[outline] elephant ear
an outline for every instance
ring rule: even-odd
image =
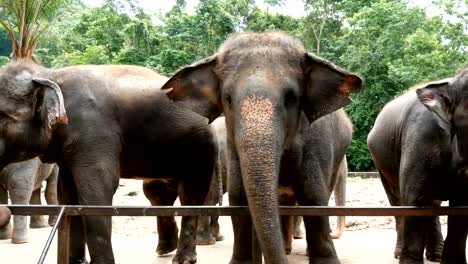
[[[54,126],[54,125],[59,123],[66,124],[68,123],[68,121],[64,105],[64,101],[63,96],[59,87],[56,83],[50,80],[41,78],[33,78],[33,85],[35,86],[34,111],[34,118],[40,121],[47,130],[51,130]]]
[[[361,91],[362,83],[361,78],[344,70],[328,61],[306,52],[305,58],[306,86],[304,92],[305,94],[303,104],[304,111],[308,119],[311,123],[322,116],[326,115],[339,109],[351,103],[352,101],[349,97],[350,93]]]
[[[180,70],[176,73],[162,86],[162,90],[168,90],[167,95],[170,99],[177,102],[178,104],[190,109],[199,114],[208,118],[210,123],[220,115],[222,111],[222,108],[219,97],[219,80],[215,72],[216,62],[216,56],[214,55],[197,62]]]
[[[416,91],[417,97],[422,104],[432,112],[435,116],[437,121],[441,127],[451,127],[451,123],[452,115],[450,112],[452,98],[450,96],[448,89],[452,80],[452,78],[445,79],[426,83],[417,87]]]

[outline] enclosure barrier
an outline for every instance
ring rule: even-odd
[[[248,207],[244,206],[151,206],[144,207],[136,206],[48,206],[24,205],[8,205],[13,215],[47,215],[54,214],[59,215],[56,223],[53,227],[37,264],[42,264],[45,259],[49,248],[57,229],[59,230],[58,241],[57,264],[68,264],[69,256],[69,234],[70,218],[78,216],[178,216],[187,216],[200,215],[204,216],[213,215],[225,216],[236,215],[249,215]],[[320,216],[425,216],[448,215],[468,215],[468,207],[417,207],[407,206],[381,207],[311,206],[280,206],[279,211],[281,215]],[[254,250],[259,246],[254,244]]]

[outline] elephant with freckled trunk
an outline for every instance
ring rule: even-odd
[[[233,216],[234,242],[231,264],[240,263],[251,263],[259,260],[259,255],[252,255],[252,227],[254,229],[266,263],[287,263],[280,226],[280,217],[278,211],[278,184],[291,186],[300,205],[327,205],[329,196],[326,183],[321,175],[312,172],[316,165],[311,162],[313,154],[307,150],[303,135],[311,129],[310,124],[322,116],[329,114],[350,103],[349,94],[360,90],[362,81],[358,76],[354,75],[325,60],[308,53],[298,41],[284,33],[278,32],[268,33],[245,33],[235,34],[225,41],[216,54],[182,69],[173,75],[161,89],[171,89],[167,95],[182,107],[186,107],[213,120],[223,112],[226,117],[229,190],[230,205],[248,205],[252,217]],[[331,239],[328,217],[304,217],[310,263],[339,263],[335,248]]]
[[[29,159],[37,156],[44,162],[55,162],[60,166],[58,196],[61,204],[78,205],[111,205],[120,177],[145,179],[145,194],[154,205],[172,205],[177,197],[165,195],[172,192],[153,183],[158,181],[167,182],[173,180],[178,183],[171,187],[176,189],[182,205],[202,205],[207,194],[213,170],[216,148],[207,119],[189,110],[177,106],[160,89],[167,79],[152,70],[137,66],[121,65],[84,65],[55,69],[49,69],[28,61],[19,60],[11,63],[0,71],[0,169],[10,163]],[[88,248],[92,263],[115,263],[111,240],[112,222],[109,216],[84,216],[71,218],[70,229],[70,263],[87,263],[85,249]],[[166,254],[176,249],[172,263],[196,263],[195,241],[198,216],[183,216],[179,238],[173,236],[178,230],[173,217],[158,218],[158,222],[167,221],[165,230],[158,230],[159,239],[157,249],[157,254]]]
[[[41,204],[41,193],[42,183],[46,181],[46,186],[44,195],[48,205],[54,205],[58,204],[57,196],[58,166],[55,164],[49,164],[43,163],[37,158],[29,160],[15,163],[11,163],[0,172],[0,203],[8,203],[8,195],[13,204]],[[16,244],[28,242],[27,216],[15,215],[13,218],[13,230],[10,225],[3,229],[0,229],[0,239],[6,239],[11,238],[11,242]],[[49,216],[48,222],[40,215],[31,216],[30,225],[31,228],[40,228],[55,224],[57,216],[53,214]]]
[[[391,205],[398,206],[423,206],[440,205],[441,200],[448,200],[450,206],[468,206],[468,196],[466,192],[468,183],[468,67],[454,77],[419,85],[388,103],[379,114],[368,137],[368,145]],[[405,216],[396,218],[397,242],[395,249],[395,257],[399,257],[400,264],[423,264],[424,249],[428,259],[446,264],[451,263],[466,263],[465,253],[468,230],[468,216],[449,216],[447,237],[444,244],[438,217]]]

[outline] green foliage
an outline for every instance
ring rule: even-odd
[[[7,64],[10,60],[10,58],[5,56],[0,56],[0,67],[2,67]]]
[[[11,41],[13,54],[13,59],[22,58],[34,60],[33,57],[33,52],[35,48],[38,37],[49,27],[51,22],[56,18],[58,9],[66,3],[70,1],[66,0],[44,0],[40,1],[18,0],[13,1],[9,0],[0,0],[0,25],[3,27]]]
[[[3,27],[0,27],[0,56],[10,56],[10,55],[12,52],[11,40],[9,38],[7,33]]]
[[[297,18],[260,9],[255,5],[255,0],[200,0],[192,13],[186,10],[186,0],[178,0],[170,11],[155,17],[144,13],[134,0],[106,0],[102,6],[94,8],[85,7],[79,0],[75,0],[57,10],[59,20],[48,29],[40,40],[35,55],[43,63],[51,67],[90,63],[95,64],[109,63],[142,65],[152,68],[168,76],[181,67],[213,54],[230,34],[241,31],[260,31],[283,30],[295,36],[303,42],[306,49],[362,76],[365,80],[365,90],[353,96],[354,103],[346,108],[354,124],[354,138],[348,153],[349,170],[373,170],[373,164],[367,149],[366,138],[380,109],[390,100],[414,84],[451,75],[463,65],[467,63],[468,19],[466,0],[433,0],[434,4],[445,16],[429,17],[422,9],[409,5],[407,0],[304,0],[306,17]],[[5,49],[8,45],[4,32],[0,31],[0,55],[8,56],[12,50]],[[287,1],[266,0],[267,7],[282,6]]]
[[[427,17],[423,10],[405,5],[403,1],[391,1],[381,0],[361,9],[349,20],[350,26],[342,37],[337,43],[344,49],[339,61],[341,65],[364,76],[366,81],[366,88],[360,93],[354,96],[354,103],[347,108],[355,127],[354,139],[349,151],[349,162],[351,170],[365,170],[372,169],[373,164],[366,147],[366,138],[380,109],[389,101],[411,86],[422,81],[443,78],[454,73],[466,60],[466,46],[460,46],[459,35],[465,35],[458,25],[448,24],[438,17],[432,18]],[[456,30],[456,34],[444,34]]]

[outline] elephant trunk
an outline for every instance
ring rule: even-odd
[[[286,255],[283,249],[279,215],[278,210],[278,181],[279,167],[284,139],[284,136],[278,127],[278,123],[275,119],[273,114],[274,110],[270,101],[265,99],[259,99],[254,97],[244,100],[241,110],[240,132],[236,138],[242,174],[243,182],[252,219],[257,236],[259,240],[266,263],[287,263]]]

